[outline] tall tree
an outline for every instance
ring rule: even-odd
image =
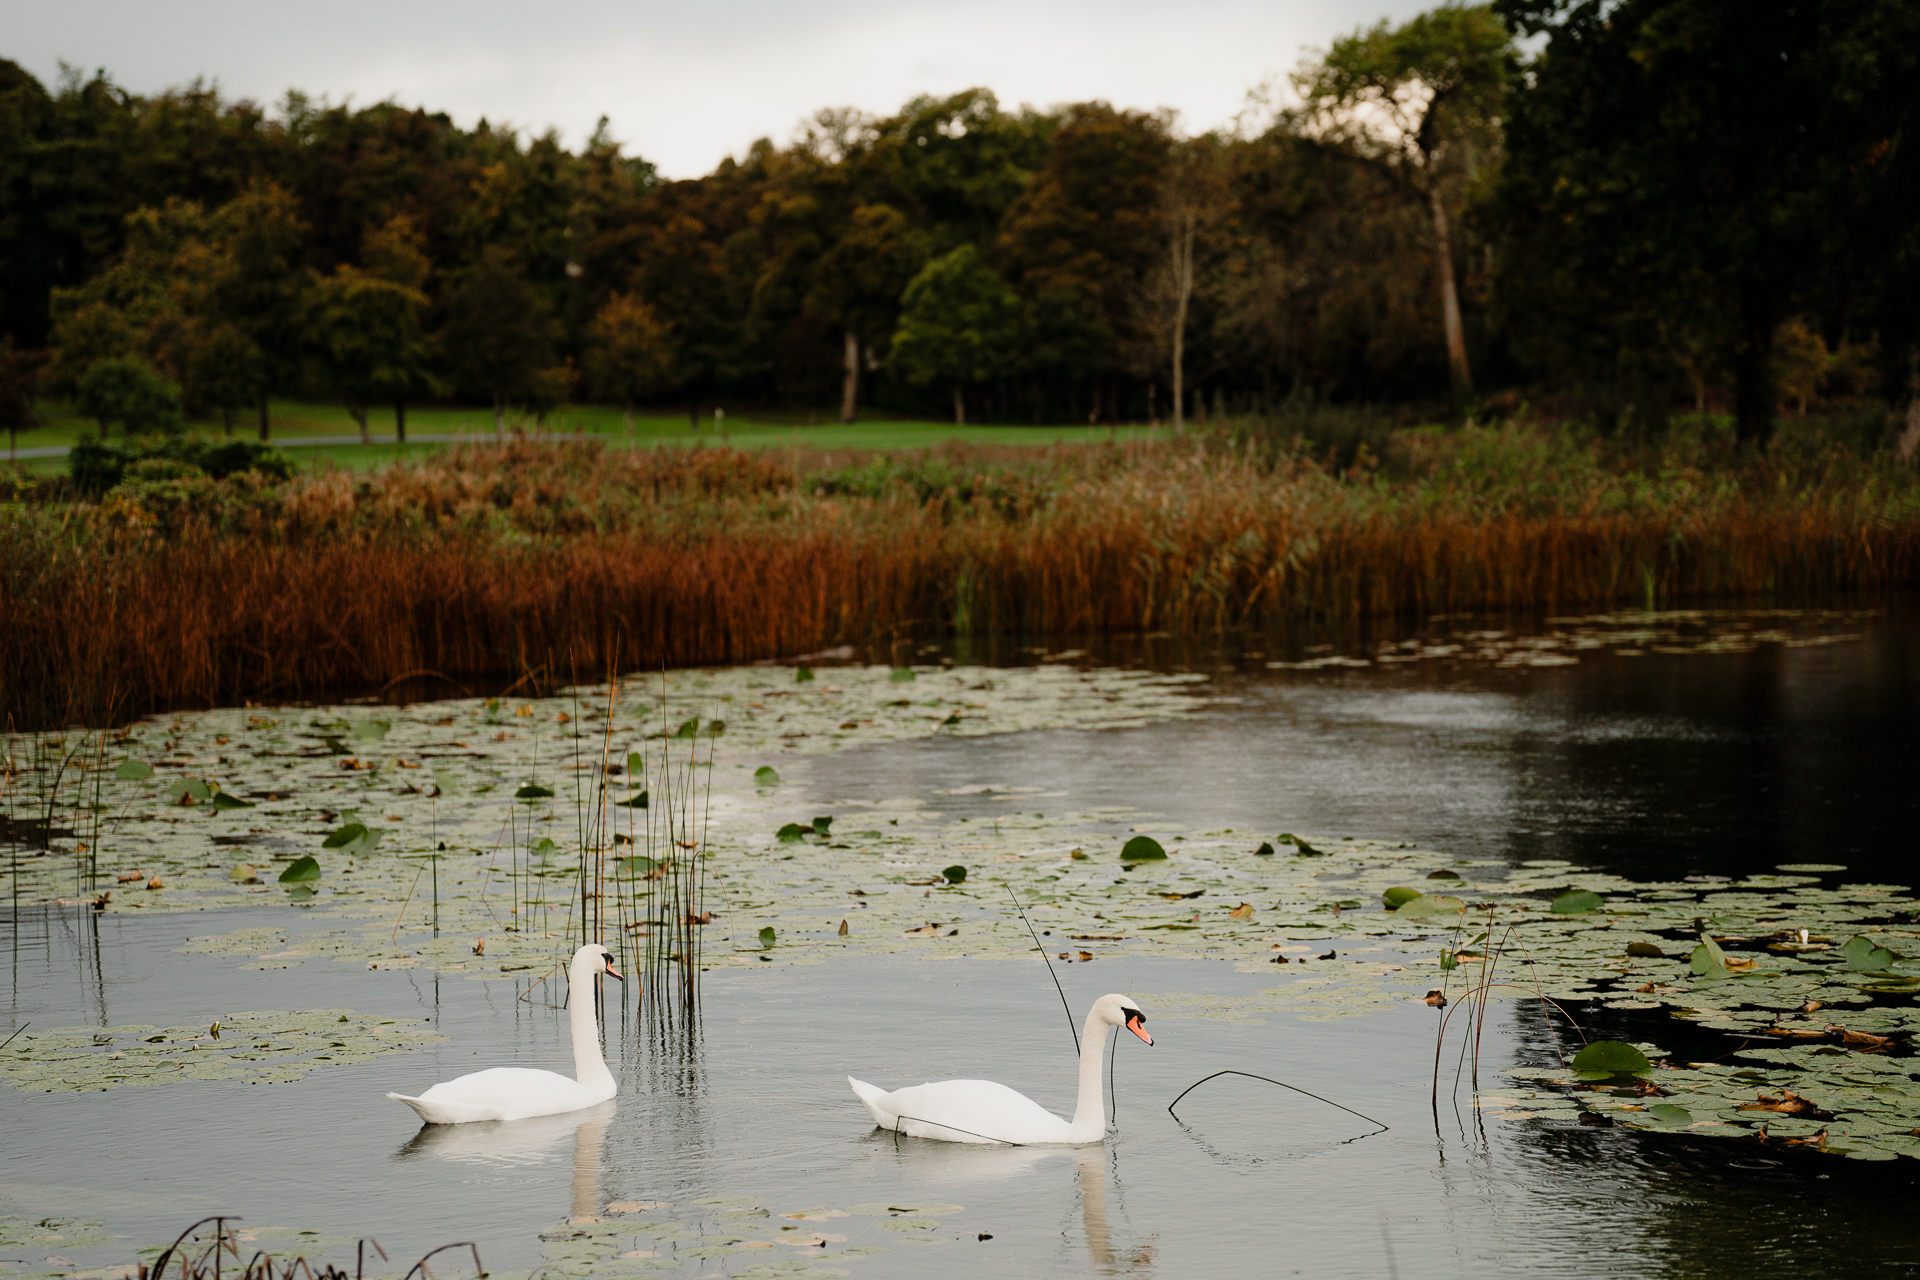
[[[292,385],[298,374],[302,344],[301,321],[306,312],[305,292],[310,278],[302,262],[307,224],[301,219],[295,196],[289,189],[271,181],[258,180],[216,213],[221,259],[211,294],[218,314],[247,338],[259,352],[263,376],[258,401],[259,439],[270,439],[269,394]]]
[[[375,403],[401,403],[408,392],[426,378],[429,358],[420,319],[428,300],[417,290],[345,264],[312,287],[309,313],[303,331],[323,384],[340,398],[358,427],[363,444],[369,442],[368,415]],[[404,443],[404,426],[397,429]]]
[[[1776,412],[1773,349],[1780,323],[1799,309],[1815,309],[1839,332],[1890,275],[1914,282],[1911,133],[1920,95],[1920,12],[1905,0],[1813,0],[1757,5],[1731,0],[1498,0],[1497,9],[1524,32],[1549,38],[1513,108],[1499,205],[1510,243],[1503,257],[1502,293],[1538,359],[1601,382],[1632,364],[1674,377],[1676,347],[1727,350],[1735,378],[1736,431],[1742,443],[1765,444]],[[1882,318],[1912,314],[1911,292]]]
[[[508,405],[526,402],[543,388],[538,375],[553,364],[554,327],[549,308],[505,249],[492,245],[448,289],[442,301],[447,319],[441,333],[442,348],[457,383],[464,389],[486,395],[493,406],[496,432],[503,431]]]
[[[966,244],[928,263],[906,288],[899,327],[892,339],[892,361],[910,381],[945,384],[951,389],[955,424],[966,422],[965,399],[967,386],[1009,373],[1016,362],[1021,333],[1020,302],[1007,285],[980,261],[977,249]]]
[[[621,403],[626,431],[633,432],[635,405],[665,387],[671,375],[673,354],[667,328],[652,307],[631,293],[616,293],[599,309],[590,325],[586,370],[593,393]]]
[[[1298,126],[1304,134],[1377,165],[1414,199],[1426,205],[1432,226],[1434,270],[1444,329],[1450,378],[1458,408],[1470,402],[1473,388],[1456,275],[1454,221],[1447,204],[1461,202],[1463,186],[1498,152],[1500,120],[1515,67],[1515,53],[1508,30],[1490,6],[1446,4],[1395,28],[1388,21],[1334,42],[1324,56],[1305,63],[1293,78],[1303,103]]]

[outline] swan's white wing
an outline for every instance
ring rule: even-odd
[[[486,1120],[512,1120],[574,1111],[605,1100],[611,1094],[584,1088],[577,1081],[553,1072],[524,1068],[493,1068],[437,1084],[415,1099],[390,1094],[414,1108],[428,1123],[464,1123]]]
[[[1021,1144],[1068,1142],[1070,1124],[1007,1086],[992,1081],[960,1079],[935,1082],[898,1090],[884,1096],[886,1108],[897,1120],[893,1127],[911,1136],[963,1142],[997,1142]]]

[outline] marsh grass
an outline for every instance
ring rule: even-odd
[[[423,690],[556,685],[563,665],[598,672],[736,663],[901,638],[1295,631],[1358,619],[1741,599],[1793,604],[1884,592],[1920,577],[1920,485],[1887,458],[1812,439],[1758,458],[1737,454],[1711,431],[1649,444],[1522,426],[1364,433],[1351,450],[1267,423],[1241,423],[1198,438],[1039,448],[952,446],[902,456],[725,450],[607,450],[591,440],[529,439],[455,449],[364,476],[329,471],[277,486],[249,476],[133,482],[95,502],[0,505],[0,712],[26,728],[93,722],[164,707],[298,699],[415,681]]]

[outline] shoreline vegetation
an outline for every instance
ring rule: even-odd
[[[492,692],[509,680],[533,689],[640,670],[786,659],[840,645],[989,637],[1264,634],[1284,644],[1316,629],[1371,618],[1390,626],[1447,613],[1520,613],[1691,600],[1819,602],[1884,594],[1920,580],[1920,477],[1889,454],[1810,427],[1763,453],[1737,447],[1725,419],[1699,418],[1648,441],[1520,421],[1455,429],[1394,427],[1360,412],[1325,410],[1231,421],[1179,438],[1030,446],[957,443],[911,452],[608,447],[592,438],[526,436],[444,449],[368,471],[237,469],[217,478],[190,462],[159,455],[128,464],[103,488],[19,480],[0,510],[0,716],[19,729],[101,724],[166,708],[292,700],[413,680],[453,693]]]

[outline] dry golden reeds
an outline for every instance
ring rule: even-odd
[[[1285,628],[1307,621],[1474,611],[1531,611],[1705,597],[1790,599],[1891,588],[1920,578],[1920,509],[1906,492],[1854,474],[1794,488],[1767,474],[1736,482],[1581,474],[1544,493],[1537,474],[1498,487],[1436,468],[1394,479],[1190,444],[925,455],[860,478],[737,453],[619,454],[522,442],[395,468],[371,479],[321,475],[236,512],[167,514],[163,495],[128,513],[129,496],[35,525],[0,545],[0,713],[26,728],[175,705],[312,697],[381,687],[416,672],[474,692],[522,677],[558,684],[565,673],[743,662],[904,635],[1189,632]]]

